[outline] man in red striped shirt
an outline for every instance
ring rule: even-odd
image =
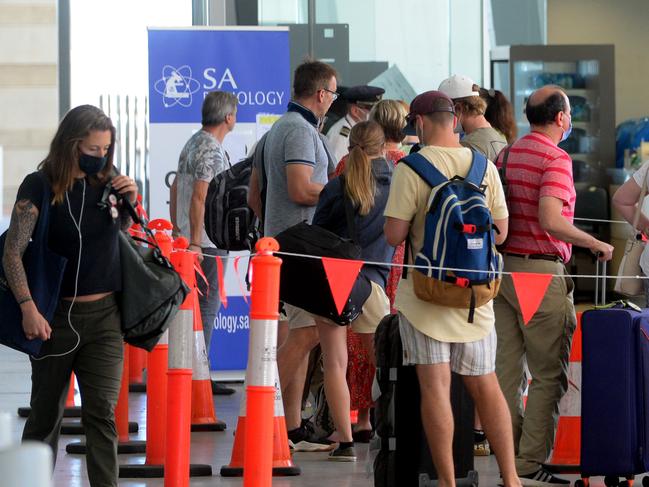
[[[571,130],[570,100],[558,86],[546,86],[534,92],[528,100],[525,111],[532,130],[500,153],[496,163],[505,176],[507,186],[506,195],[510,214],[508,238],[503,250],[506,271],[550,274],[560,276],[567,274],[564,264],[570,258],[572,245],[588,248],[599,255],[599,260],[611,260],[613,247],[576,228],[573,223],[576,194],[573,179],[571,157],[557,145],[567,138]],[[567,389],[567,375],[570,347],[576,321],[572,295],[573,283],[569,277],[558,277],[552,279],[537,311],[527,325],[523,323],[521,310],[511,277],[507,274],[503,279],[498,298],[494,302],[497,338],[496,372],[512,416],[517,471],[524,485],[545,486],[569,484],[567,480],[557,478],[541,466],[547,460],[553,445],[559,401]],[[522,406],[523,387],[527,384],[524,367],[526,362],[532,378],[524,417]]]

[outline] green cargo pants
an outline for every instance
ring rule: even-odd
[[[86,432],[88,476],[92,487],[116,487],[118,476],[117,447],[117,433],[114,420],[114,410],[119,392],[123,362],[123,343],[120,326],[120,315],[114,294],[93,302],[75,302],[70,315],[73,331],[68,322],[69,301],[61,301],[54,317],[51,338],[43,344],[41,356],[52,354],[56,355],[39,360],[31,358],[32,370],[31,412],[24,427],[22,439],[42,441],[50,445],[56,459],[60,429],[71,372],[75,373],[79,386],[82,404],[82,421]]]

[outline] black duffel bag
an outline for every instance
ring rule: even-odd
[[[121,313],[122,332],[126,343],[136,347],[151,351],[168,328],[171,321],[188,294],[189,290],[178,273],[174,269],[157,244],[152,233],[140,219],[130,203],[125,198],[123,202],[134,222],[140,224],[148,238],[147,246],[140,245],[130,236],[123,232],[119,233],[119,243],[122,277],[122,289],[118,296],[118,302]]]
[[[310,313],[328,318],[340,325],[349,325],[361,313],[363,305],[371,293],[371,281],[360,272],[342,312],[338,313],[321,259],[287,255],[283,254],[280,279],[280,300],[291,305],[298,307]],[[275,237],[279,244],[281,252],[345,259],[361,260],[361,249],[357,242],[356,229],[350,201],[345,197],[346,218],[349,234],[355,236],[355,239],[346,239],[324,228],[303,222],[286,229]]]

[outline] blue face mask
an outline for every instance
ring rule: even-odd
[[[87,154],[82,153],[79,158],[79,167],[86,175],[91,176],[98,174],[105,166],[107,162],[107,156],[101,157],[92,156]]]
[[[566,140],[570,136],[572,129],[572,123],[571,118],[570,116],[570,121],[568,129],[563,133],[560,143]]]

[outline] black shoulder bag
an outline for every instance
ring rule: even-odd
[[[349,325],[361,312],[364,304],[371,292],[371,282],[360,272],[342,313],[338,313],[323,265],[322,260],[306,257],[282,255],[280,282],[280,299],[284,302],[300,308],[312,314],[328,318],[342,326]],[[345,196],[344,177],[340,175],[344,202],[347,227],[351,239],[347,239],[319,226],[301,222],[283,231],[275,237],[280,246],[280,251],[299,254],[345,259],[358,260],[362,257],[351,201]]]
[[[122,279],[122,291],[117,295],[121,313],[122,330],[125,342],[136,347],[151,351],[165,331],[189,292],[188,288],[162,252],[151,231],[139,217],[130,202],[124,197],[122,203],[134,222],[140,225],[147,236],[146,247],[137,243],[131,236],[124,232],[119,231],[119,243]]]

